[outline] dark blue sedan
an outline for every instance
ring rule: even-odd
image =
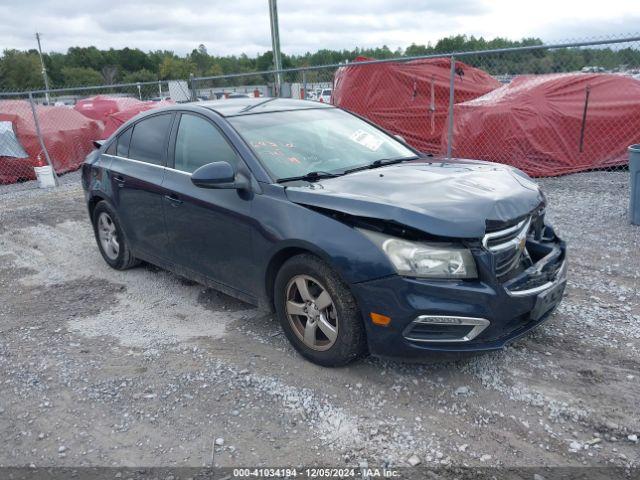
[[[98,246],[106,262],[115,269],[127,269],[144,260],[264,308],[274,310],[289,340],[300,353],[312,361],[327,366],[342,365],[368,352],[378,356],[419,357],[434,351],[460,352],[498,349],[544,321],[560,301],[566,281],[565,245],[544,221],[545,199],[538,186],[522,172],[508,166],[479,161],[435,158],[417,152],[405,142],[358,117],[330,105],[298,100],[245,98],[176,106],[149,111],[129,121],[88,157],[83,167],[83,184]]]

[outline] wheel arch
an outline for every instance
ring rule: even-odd
[[[306,242],[295,242],[282,247],[272,255],[265,270],[264,283],[266,303],[271,312],[275,311],[274,298],[274,290],[275,280],[278,273],[283,264],[292,257],[302,254],[310,254],[319,258],[327,264],[347,284],[342,274],[331,259],[330,255],[325,252],[314,245]]]
[[[90,197],[88,201],[88,207],[90,219],[93,220],[93,215],[95,208],[100,201],[104,201],[106,202],[111,206],[112,206],[107,197],[100,193],[93,193]]]
[[[88,201],[88,208],[90,221],[93,223],[93,218],[95,209],[98,204],[103,201],[113,210],[117,216],[117,211],[114,205],[108,196],[103,193],[98,191],[91,194]],[[120,221],[121,234],[128,240],[128,235],[124,227]]]

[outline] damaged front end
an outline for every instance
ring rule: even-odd
[[[459,245],[472,252],[477,269],[474,278],[425,278],[403,274],[357,283],[352,286],[362,310],[369,333],[370,352],[381,356],[402,357],[420,356],[423,351],[442,351],[457,352],[500,349],[546,320],[561,300],[566,283],[566,245],[544,221],[544,207],[539,207],[528,215],[511,221],[498,224],[487,222],[487,231],[483,237],[472,239],[458,239],[436,236],[390,221],[359,217],[333,211],[321,212],[360,230],[368,230],[416,242],[447,245]],[[368,319],[368,312],[380,313],[393,319],[388,326],[373,325]]]
[[[550,285],[564,268],[566,251],[565,243],[558,237],[552,227],[544,222],[544,209],[540,208],[521,219],[514,221],[509,225],[498,228],[492,228],[488,225],[487,232],[483,237],[481,243],[484,250],[490,254],[492,263],[492,270],[496,279],[511,295],[520,296],[536,293],[543,290]]]

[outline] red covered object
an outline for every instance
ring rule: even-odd
[[[534,176],[551,176],[627,164],[627,146],[640,142],[640,81],[622,75],[573,73],[518,77],[509,84],[482,97],[454,106],[453,156],[474,158],[510,164]],[[443,135],[443,144],[446,149],[446,135]]]
[[[363,116],[393,133],[403,136],[407,142],[422,151],[435,153],[440,152],[442,131],[446,130],[446,121],[448,114],[451,63],[449,58],[439,58],[402,62],[392,62],[341,67],[336,71],[331,103]],[[454,83],[454,102],[463,102],[483,95],[500,86],[499,82],[485,72],[460,62],[455,62],[456,73]],[[370,60],[364,57],[357,57],[356,62]]]
[[[171,100],[164,100],[160,101],[151,101],[141,102],[129,108],[111,114],[104,120],[104,130],[102,135],[102,139],[106,139],[118,129],[121,125],[141,112],[153,109],[167,106],[175,104],[175,102]]]
[[[80,100],[75,104],[74,109],[89,118],[100,121],[105,122],[108,116],[114,113],[131,108],[135,106],[144,103],[136,98],[128,97],[123,97],[100,95],[87,98]]]
[[[100,137],[101,127],[99,123],[80,114],[76,111],[67,107],[45,106],[36,106],[39,123],[44,142],[56,172],[62,173],[79,168],[86,156],[94,147],[92,141]],[[0,121],[10,121],[17,138],[27,154],[29,158],[0,157],[0,184],[12,183],[22,180],[35,179],[33,167],[46,165],[46,159],[39,142],[29,101],[0,101]]]

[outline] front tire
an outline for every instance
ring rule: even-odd
[[[114,209],[105,201],[100,201],[94,208],[92,219],[95,237],[101,254],[108,265],[117,270],[126,270],[140,263],[132,254],[123,231],[118,217]]]
[[[278,318],[286,336],[299,353],[314,363],[324,366],[338,366],[345,365],[366,353],[366,338],[360,312],[349,288],[329,266],[317,257],[309,254],[302,254],[293,257],[286,261],[277,274],[274,287],[274,301]]]

